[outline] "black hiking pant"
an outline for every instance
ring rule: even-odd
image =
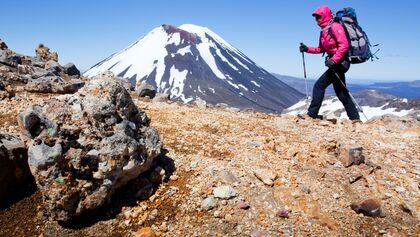
[[[343,105],[350,120],[360,119],[358,112],[355,105],[351,99],[349,94],[345,87],[341,84],[340,80],[346,85],[345,78],[345,71],[346,73],[351,65],[347,62],[342,62],[344,63],[338,64],[331,69],[329,69],[318,79],[313,88],[312,99],[311,103],[308,110],[308,115],[311,117],[316,118],[323,101],[326,88],[332,83],[334,88],[335,93]],[[340,79],[336,76],[334,71],[339,75]]]

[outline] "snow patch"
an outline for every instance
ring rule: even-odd
[[[238,85],[231,82],[232,81],[227,80],[227,81],[229,84],[237,89],[239,89],[239,86]]]
[[[167,45],[173,44],[178,45],[181,43],[181,37],[179,32],[174,32],[176,33],[171,34],[167,42]]]
[[[175,66],[172,66],[170,70],[170,73],[169,84],[171,88],[170,92],[175,98],[183,96],[184,85],[186,77],[188,73],[188,70],[180,71],[175,68]],[[185,98],[184,97],[180,98],[185,102]]]
[[[247,91],[248,91],[248,87],[247,89],[244,85],[241,84],[238,84],[238,86],[242,88]]]
[[[233,59],[240,65],[244,68],[248,70],[251,70],[249,68],[238,59],[228,52]]]
[[[230,61],[226,59],[221,52],[219,48],[216,48],[216,53],[222,60],[223,61],[225,62],[231,67],[235,70],[238,71],[239,69],[229,62]]]
[[[177,53],[183,56],[187,53],[193,54],[192,53],[190,48],[192,47],[189,45],[185,47],[178,50]]]
[[[257,82],[253,81],[250,82],[253,83],[255,86],[260,87],[261,87]]]
[[[217,77],[221,79],[226,79],[226,78],[222,72],[217,67],[215,59],[211,53],[210,48],[211,48],[210,45],[211,42],[206,38],[201,40],[203,40],[203,42],[197,45],[196,46],[201,56],[206,63]]]

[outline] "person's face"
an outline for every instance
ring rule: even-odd
[[[314,17],[317,23],[318,21],[318,24],[321,19],[321,16],[316,14],[315,13]]]

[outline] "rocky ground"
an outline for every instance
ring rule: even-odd
[[[255,236],[420,236],[420,201],[419,182],[420,170],[419,141],[420,129],[418,119],[388,117],[372,120],[363,124],[353,124],[348,121],[315,121],[301,120],[294,116],[276,115],[248,112],[240,112],[235,109],[209,108],[203,103],[192,106],[173,103],[152,102],[133,95],[134,103],[146,112],[151,121],[150,126],[158,129],[165,153],[154,166],[153,171],[169,178],[145,195],[132,195],[139,192],[139,184],[133,181],[114,194],[110,205],[97,211],[81,217],[79,221],[71,223],[58,223],[47,216],[43,208],[40,190],[0,211],[0,236]],[[0,132],[18,134],[17,114],[30,105],[39,103],[54,95],[17,92],[15,97],[0,100]],[[348,165],[348,152],[362,146],[362,154],[354,157],[365,158]]]

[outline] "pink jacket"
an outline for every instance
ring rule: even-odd
[[[321,6],[315,10],[312,15],[321,15],[321,20],[317,23],[322,29],[320,36],[319,45],[318,47],[308,47],[308,53],[317,54],[326,52],[332,61],[333,60],[335,63],[339,63],[348,50],[349,46],[346,34],[342,25],[336,22],[330,23],[333,18],[333,15],[330,8],[327,6]],[[334,36],[333,38],[328,32],[329,28],[331,28],[331,32]]]

